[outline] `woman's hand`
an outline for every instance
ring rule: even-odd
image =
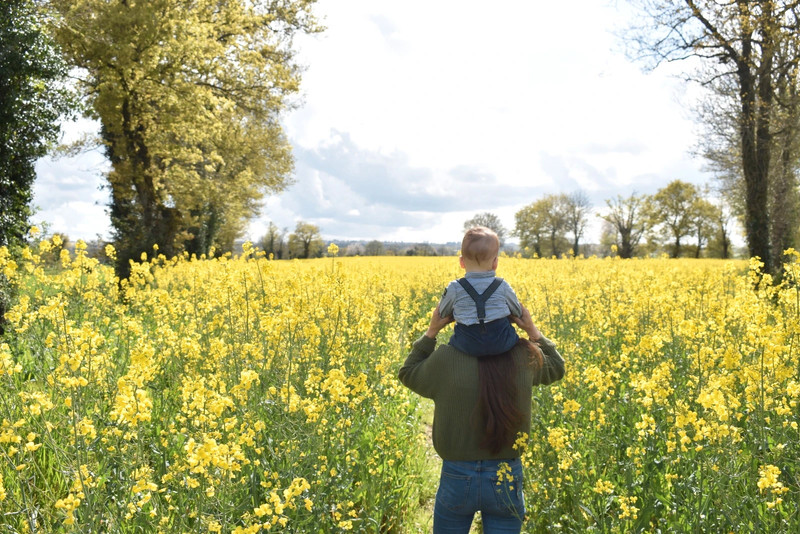
[[[522,315],[518,317],[511,315],[510,319],[517,325],[527,333],[530,340],[535,342],[542,336],[539,330],[533,322],[532,317],[529,311],[526,307],[521,305]]]
[[[448,324],[454,320],[453,316],[443,317],[439,313],[439,309],[438,305],[433,311],[429,327],[424,336],[435,339],[438,332]]]

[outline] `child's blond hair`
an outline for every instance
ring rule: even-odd
[[[499,250],[499,239],[496,233],[488,227],[478,226],[469,229],[465,234],[462,241],[461,250],[461,254],[465,259],[482,264],[490,262],[497,257]]]

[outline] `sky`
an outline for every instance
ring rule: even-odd
[[[649,73],[626,57],[620,36],[630,18],[622,0],[573,0],[569,3],[549,2],[446,0],[320,0],[315,11],[326,28],[324,33],[296,38],[299,62],[305,67],[297,108],[285,114],[283,124],[295,155],[294,183],[279,194],[266,197],[261,216],[251,222],[246,237],[255,241],[263,235],[270,222],[292,231],[299,220],[317,225],[324,240],[372,240],[440,243],[460,241],[465,221],[484,211],[497,215],[508,230],[513,230],[516,212],[545,195],[584,191],[597,211],[616,195],[652,194],[675,178],[700,185],[712,182],[702,159],[692,156],[698,130],[691,113],[693,89],[678,79],[682,64],[669,64]],[[40,160],[34,189],[35,221],[47,221],[51,231],[65,232],[72,240],[110,237],[103,174],[109,167],[99,149],[76,157]],[[94,122],[84,120],[65,126],[65,141],[98,128]],[[585,240],[598,242],[599,219],[594,216]]]

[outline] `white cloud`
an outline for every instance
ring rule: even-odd
[[[108,192],[102,188],[105,183],[103,176],[109,166],[103,155],[97,150],[93,150],[76,157],[55,159],[45,158],[39,161],[36,166],[37,178],[33,186],[33,204],[36,210],[32,220],[37,223],[44,221],[49,225],[51,231],[64,233],[72,240],[82,239],[91,240],[100,237],[107,240],[110,236],[110,223],[105,211],[108,204]],[[65,138],[73,137],[78,129],[92,129],[94,125],[83,123],[79,125],[70,125],[70,131]]]
[[[316,7],[328,29],[322,34],[298,38],[299,60],[307,66],[301,87],[303,106],[287,115],[284,122],[296,156],[296,183],[283,193],[266,199],[262,216],[250,225],[249,237],[260,238],[270,221],[291,230],[299,219],[319,225],[325,238],[458,241],[464,221],[479,212],[492,211],[512,228],[516,210],[545,194],[584,189],[597,207],[618,194],[651,193],[675,178],[699,183],[708,179],[688,154],[694,142],[693,127],[685,112],[684,87],[665,72],[646,74],[624,57],[612,32],[625,24],[617,3],[582,0],[568,3],[457,0],[351,0],[321,3]],[[47,172],[35,194],[44,211],[71,223],[57,197],[85,200],[97,183],[63,161],[39,166]],[[103,196],[89,197],[102,204]]]

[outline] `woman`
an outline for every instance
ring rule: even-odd
[[[528,336],[530,340],[522,339],[509,351],[498,355],[478,358],[470,356],[449,345],[436,345],[436,337],[439,331],[452,321],[452,317],[440,317],[438,307],[433,312],[428,331],[416,341],[399,373],[401,382],[415,392],[434,401],[433,446],[443,462],[434,510],[434,533],[468,533],[476,511],[480,510],[485,533],[520,532],[525,511],[522,489],[521,449],[514,446],[521,435],[530,431],[532,385],[548,385],[564,376],[564,362],[553,343],[541,335],[524,305],[521,317],[510,317]]]

